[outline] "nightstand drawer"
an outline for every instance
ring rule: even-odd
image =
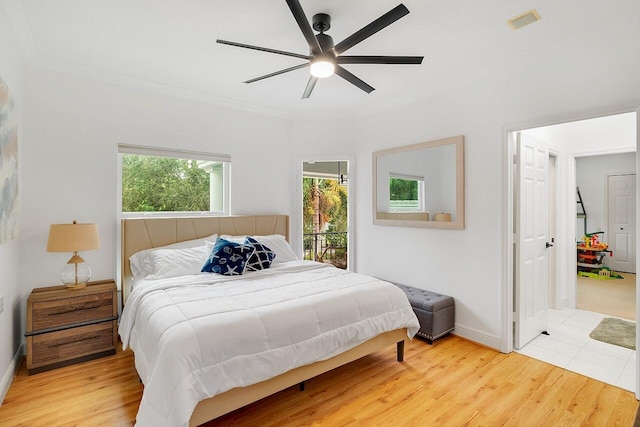
[[[86,295],[62,299],[57,299],[33,303],[32,318],[32,330],[35,331],[54,328],[71,324],[103,319],[109,318],[113,316],[113,292],[105,292],[91,295]]]
[[[114,321],[102,323],[37,335],[29,338],[32,340],[31,359],[31,363],[35,366],[42,364],[48,364],[55,363],[59,361],[82,357],[91,354],[104,351],[115,350],[114,333]]]
[[[71,290],[63,286],[39,288],[33,289],[27,300],[27,368],[29,375],[71,364],[115,354],[117,342],[117,290],[114,280],[104,280],[87,283],[85,288]]]

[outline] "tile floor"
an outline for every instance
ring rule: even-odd
[[[589,337],[589,333],[595,328],[604,317],[613,317],[608,315],[577,309],[566,309],[558,310],[550,309],[548,329],[550,336],[540,335],[523,347],[518,352],[534,358],[621,388],[634,392],[635,386],[636,351],[594,340]]]

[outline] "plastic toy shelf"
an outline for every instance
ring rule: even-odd
[[[579,272],[582,271],[590,272],[601,269],[603,266],[603,262],[606,255],[612,256],[613,252],[605,248],[590,247],[582,246],[577,246],[577,267]]]

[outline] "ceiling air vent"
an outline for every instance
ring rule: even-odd
[[[541,18],[537,11],[533,10],[530,10],[515,17],[510,19],[507,21],[511,28],[515,30],[519,29],[525,26],[540,20]]]

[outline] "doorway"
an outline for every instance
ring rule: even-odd
[[[576,157],[576,183],[584,208],[584,213],[576,225],[576,237],[581,246],[590,240],[597,239],[596,246],[604,246],[602,252],[593,252],[579,251],[578,274],[576,278],[576,308],[604,314],[629,320],[635,321],[635,292],[636,240],[635,236],[636,198],[636,152],[629,152]],[[589,254],[588,258],[582,260],[582,254]]]
[[[556,172],[558,184],[555,200],[557,204],[555,215],[557,222],[554,259],[557,266],[555,277],[556,285],[549,288],[549,305],[555,317],[559,310],[576,310],[576,244],[577,240],[576,189],[576,157],[607,153],[605,152],[619,153],[635,151],[638,144],[637,121],[638,112],[633,112],[536,128],[529,128],[519,131],[530,133],[547,141],[550,148],[558,153],[556,160]],[[507,311],[507,317],[511,319],[506,327],[514,332],[512,340],[518,327],[517,292],[516,254],[519,249],[515,225],[516,217],[514,204],[518,176],[513,156],[515,152],[514,137],[516,130],[508,132],[508,171],[509,183],[507,187],[510,201],[507,217],[510,254],[509,253],[510,267],[506,273],[509,280],[507,305],[512,309]],[[623,130],[618,129],[613,131],[607,125],[622,125]],[[513,342],[505,344],[510,352],[514,347]],[[600,203],[605,203],[605,199],[600,199]],[[602,182],[607,182],[603,175]]]
[[[302,161],[300,213],[301,220],[302,248],[302,259],[331,264],[342,269],[349,269],[350,240],[349,219],[350,215],[349,178],[349,160],[324,160],[322,161]]]

